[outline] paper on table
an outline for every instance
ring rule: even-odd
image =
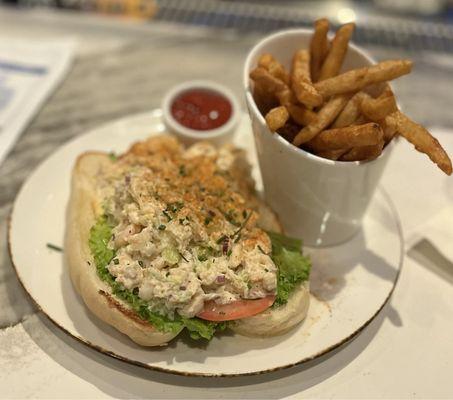
[[[453,260],[453,249],[451,245],[453,239],[453,178],[446,175],[441,171],[424,155],[415,150],[411,144],[407,143],[404,139],[400,139],[396,146],[387,166],[381,182],[394,201],[401,219],[407,248],[409,248],[422,238],[430,239],[435,246],[446,255],[448,250],[452,253],[451,259]],[[430,132],[438,139],[449,155],[453,157],[453,131],[433,127]]]
[[[68,71],[74,53],[75,43],[72,39],[62,39],[33,41],[8,38],[0,38],[0,164],[32,118]]]

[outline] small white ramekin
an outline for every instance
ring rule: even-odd
[[[305,245],[318,247],[335,245],[347,241],[360,229],[362,219],[374,193],[389,157],[393,144],[388,145],[377,159],[365,162],[345,162],[328,160],[309,153],[292,145],[279,135],[271,132],[253,99],[251,82],[249,78],[249,72],[256,67],[259,56],[264,53],[271,53],[289,69],[294,51],[303,48],[307,48],[313,31],[305,29],[292,29],[268,36],[258,43],[249,53],[245,62],[243,73],[243,82],[263,181],[265,200],[278,215],[286,233],[303,239]],[[344,62],[343,70],[366,66],[376,62],[359,48],[351,44]]]
[[[169,131],[177,136],[184,144],[189,145],[201,140],[207,140],[217,145],[221,145],[232,141],[235,131],[240,119],[240,111],[238,102],[232,91],[226,87],[218,83],[206,80],[193,80],[178,85],[170,89],[164,97],[162,104],[163,117],[165,125]],[[226,98],[230,102],[232,110],[229,120],[223,125],[217,128],[209,130],[196,130],[188,128],[179,123],[173,116],[171,112],[171,106],[176,97],[183,93],[192,89],[202,89],[218,93]]]

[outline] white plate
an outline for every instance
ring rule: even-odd
[[[59,327],[82,342],[113,357],[148,368],[185,375],[217,376],[255,374],[288,367],[311,360],[339,346],[354,337],[374,318],[390,297],[396,283],[402,263],[403,255],[402,237],[398,218],[395,210],[382,190],[378,191],[365,218],[362,231],[350,241],[342,245],[321,250],[307,249],[312,258],[313,266],[311,287],[314,294],[306,321],[284,336],[266,339],[247,338],[237,335],[223,335],[215,338],[205,346],[182,336],[166,347],[157,349],[141,348],[112,328],[91,315],[73,289],[61,254],[47,248],[46,243],[62,245],[65,226],[65,210],[68,199],[71,169],[77,156],[86,150],[123,151],[133,142],[164,130],[160,110],[121,119],[98,128],[66,144],[45,161],[27,180],[16,199],[10,221],[9,240],[11,257],[20,281],[41,310]],[[261,183],[257,166],[249,119],[245,115],[235,137],[236,144],[247,149],[254,168],[253,173],[259,188]]]

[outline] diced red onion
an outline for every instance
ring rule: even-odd
[[[224,255],[226,255],[228,253],[229,245],[229,239],[230,238],[226,237],[225,238],[223,241],[222,250]]]

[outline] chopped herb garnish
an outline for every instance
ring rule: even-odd
[[[186,170],[184,165],[181,165],[179,168],[179,175],[184,176],[186,176]]]
[[[63,248],[50,243],[47,243],[46,245],[49,249],[60,252],[63,252]]]
[[[224,214],[227,221],[231,223],[232,225],[236,226],[240,226],[236,219],[236,212],[232,209],[229,210],[229,211]]]
[[[176,203],[172,203],[167,206],[167,210],[175,213],[176,212],[180,210],[184,205],[184,203],[180,202],[174,202]]]
[[[165,210],[162,211],[164,212],[162,212],[168,220],[169,221],[173,220],[172,219],[172,218],[169,213]]]
[[[116,257],[114,260],[113,258],[113,263],[116,265],[120,264],[119,263],[119,261]]]
[[[211,222],[212,222],[212,221],[216,214],[212,210],[208,210],[208,216],[205,217],[204,224],[207,225]]]
[[[108,154],[110,155],[108,155],[111,161],[115,161],[119,158],[118,157],[113,151]]]
[[[229,249],[227,253],[227,256],[230,257],[232,253],[232,249]]]
[[[166,225],[162,224],[158,226],[158,229],[162,231],[166,229]]]
[[[247,211],[245,210],[243,210],[242,214],[243,218],[246,218],[247,216]]]
[[[180,218],[179,221],[180,224],[182,225],[184,221],[184,219]]]
[[[142,260],[139,260],[138,262],[139,266],[143,268],[144,266],[144,264]]]
[[[227,237],[226,235],[222,235],[219,239],[217,239],[216,243],[219,244],[223,243],[224,239],[228,238]]]
[[[188,261],[180,251],[179,253],[182,259],[186,262],[188,262]]]
[[[231,237],[232,238],[236,237],[234,236],[239,236],[242,230],[246,225],[250,218],[252,214],[251,212],[250,212],[243,222],[239,228]],[[236,243],[236,240],[235,241]]]

